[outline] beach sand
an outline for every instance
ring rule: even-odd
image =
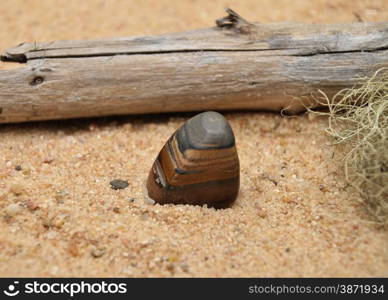
[[[344,276],[388,276],[388,231],[373,223],[356,191],[347,184],[342,167],[343,154],[324,132],[328,120],[307,115],[283,117],[275,113],[228,113],[224,114],[234,130],[241,167],[241,189],[238,199],[231,208],[219,210],[196,206],[152,205],[144,199],[144,184],[153,161],[170,135],[193,114],[168,114],[153,116],[130,116],[0,125],[0,276],[139,277],[211,277]],[[264,22],[297,21],[311,23],[371,21],[388,20],[387,1],[180,1],[72,1],[33,1],[3,0],[0,15],[0,38],[2,51],[23,42],[154,34],[214,26],[214,20],[225,15],[223,7],[231,7],[248,20]],[[114,179],[128,180],[129,185],[126,189],[112,190],[109,182]],[[1,63],[0,69],[15,68],[19,64]]]

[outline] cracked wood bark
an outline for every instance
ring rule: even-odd
[[[388,65],[388,23],[320,24],[308,24],[288,23],[266,24],[250,23],[231,10],[227,10],[229,15],[216,21],[217,26],[212,28],[165,35],[83,41],[62,41],[34,44],[23,44],[8,50],[1,56],[1,60],[20,62],[23,66],[15,69],[0,71],[0,123],[126,114],[136,114],[183,111],[224,110],[269,110],[278,111],[285,108],[291,112],[303,111],[303,105],[293,97],[310,96],[319,89],[331,95],[343,88],[356,85],[360,77],[369,76],[378,68]]]

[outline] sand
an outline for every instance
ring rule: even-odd
[[[238,200],[230,209],[218,210],[195,206],[153,205],[144,200],[144,183],[154,159],[166,140],[191,114],[176,114],[156,116],[135,116],[4,125],[0,126],[0,276],[130,276],[224,277],[269,276],[388,276],[388,231],[372,223],[356,191],[347,185],[341,166],[342,154],[324,133],[327,120],[306,115],[285,118],[273,113],[224,113],[234,129],[241,165],[241,190]],[[223,7],[230,6],[249,20],[268,22],[291,21],[326,22],[380,21],[388,19],[387,1],[233,1],[68,1],[30,1],[2,0],[0,40],[2,50],[24,41],[42,41],[150,34],[213,26],[213,20],[224,15]],[[109,183],[113,179],[129,180],[128,189],[112,190]],[[1,63],[0,68],[11,68],[19,65]]]

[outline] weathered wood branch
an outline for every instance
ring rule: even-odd
[[[299,24],[291,23],[269,24],[255,24],[248,22],[229,9],[229,15],[216,21],[217,26],[212,28],[165,35],[83,41],[60,41],[48,43],[27,43],[8,50],[1,56],[1,60],[24,63],[24,67],[0,71],[0,123],[124,114],[135,114],[186,111],[219,110],[280,110],[286,108],[291,112],[303,110],[303,105],[293,97],[309,96],[320,89],[330,95],[343,88],[356,85],[360,77],[371,75],[377,68],[388,65],[388,23],[320,24]]]

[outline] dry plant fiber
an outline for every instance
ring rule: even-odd
[[[328,108],[329,112],[317,112],[328,116],[329,124],[326,130],[334,139],[336,144],[340,144],[344,146],[347,152],[344,161],[346,180],[359,191],[374,219],[379,223],[388,224],[388,68],[381,68],[370,78],[363,79],[359,86],[339,91],[331,100],[322,90],[317,100]]]

